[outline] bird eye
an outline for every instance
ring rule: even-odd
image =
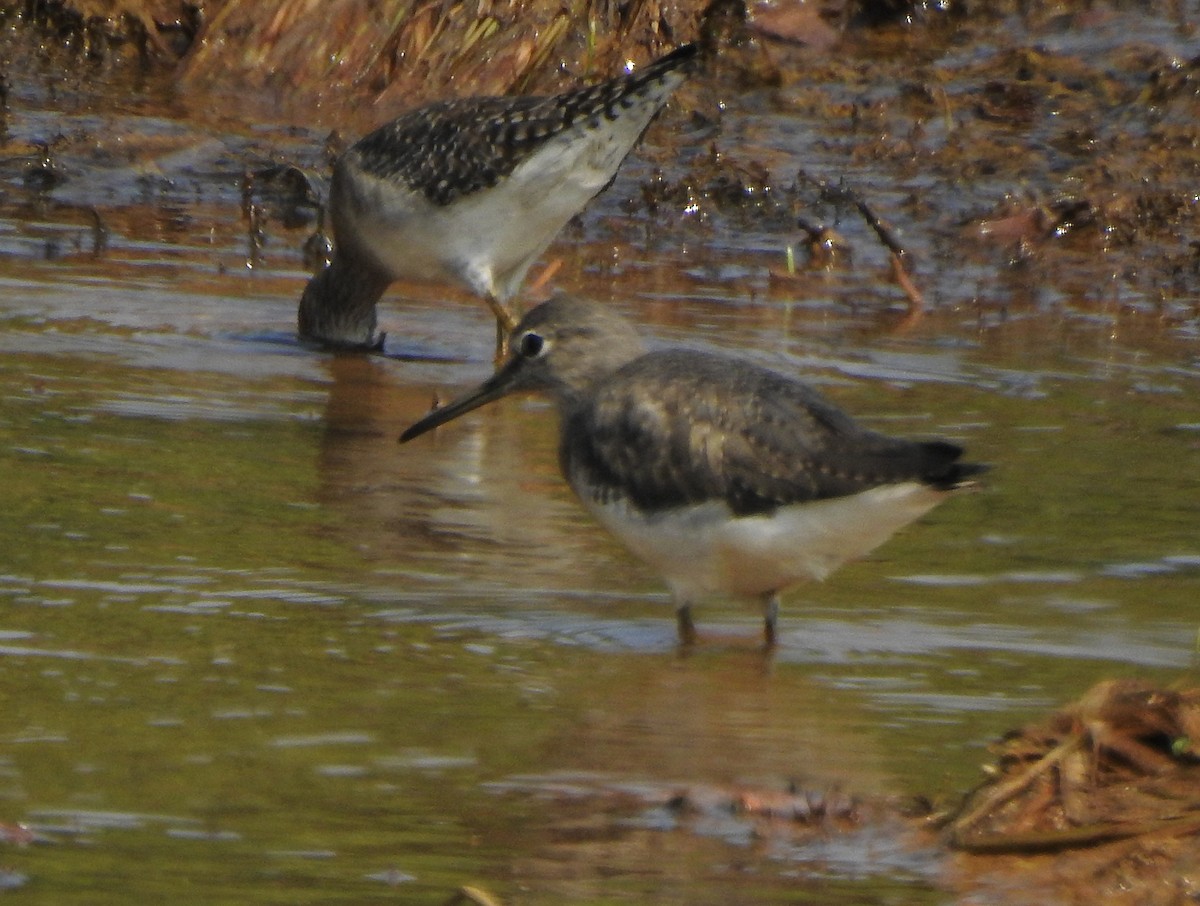
[[[529,358],[535,358],[541,355],[545,349],[545,339],[540,335],[533,332],[527,332],[521,338],[519,342],[519,352],[522,357]]]

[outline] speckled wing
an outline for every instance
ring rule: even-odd
[[[685,45],[636,72],[594,85],[551,97],[478,97],[436,103],[401,116],[364,137],[347,152],[363,171],[378,178],[402,182],[435,204],[445,205],[462,196],[496,185],[525,159],[555,137],[583,123],[599,124],[601,116],[612,121],[638,102],[641,95],[667,81],[672,89],[685,75],[687,65],[696,55],[695,45]],[[669,89],[657,103],[665,102]]]
[[[950,490],[984,467],[957,463],[962,449],[946,442],[921,442],[892,438],[863,428],[805,384],[745,362],[695,352],[677,351],[647,354],[611,375],[585,407],[567,414],[560,453],[564,470],[577,493],[602,504],[624,497],[645,512],[723,499],[737,516],[766,513],[789,504],[849,495],[878,485],[915,481]]]

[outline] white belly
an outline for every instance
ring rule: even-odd
[[[724,503],[708,503],[679,510],[647,515],[634,511],[626,503],[599,505],[584,501],[593,514],[638,557],[665,577],[676,595],[688,601],[715,592],[751,598],[773,593],[804,580],[822,580],[844,563],[870,552],[900,528],[923,515],[947,494],[913,482],[874,488],[851,496],[782,507],[772,515],[735,517]]]

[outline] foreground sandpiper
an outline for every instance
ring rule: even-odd
[[[735,358],[687,350],[645,352],[635,329],[615,312],[593,303],[558,298],[532,309],[513,331],[510,359],[477,390],[431,413],[401,434],[401,443],[500,397],[521,390],[544,390],[554,398],[560,413],[560,463],[567,481],[586,507],[635,554],[664,576],[673,593],[681,643],[696,639],[690,606],[700,597],[717,592],[757,599],[763,604],[767,645],[774,645],[780,592],[799,581],[824,578],[845,562],[867,553],[956,490],[968,487],[987,466],[958,462],[963,450],[952,443],[893,438],[868,430],[800,381]]]
[[[298,325],[300,337],[334,347],[375,349],[383,344],[376,332],[376,304],[392,280],[403,278],[459,282],[486,299],[497,320],[498,353],[517,320],[509,305],[531,266],[566,223],[612,180],[619,166],[657,112],[684,78],[697,51],[687,44],[638,71],[551,97],[478,97],[432,104],[404,115],[362,138],[335,163],[328,205],[336,247],[331,264],[309,281],[299,304]]]

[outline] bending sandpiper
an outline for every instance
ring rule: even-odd
[[[517,320],[509,304],[529,269],[571,217],[611,182],[620,164],[687,73],[696,54],[696,45],[685,45],[638,71],[551,97],[479,97],[435,103],[401,116],[358,141],[336,161],[327,205],[336,245],[332,263],[309,281],[299,302],[299,336],[333,347],[371,349],[381,348],[384,337],[376,335],[376,304],[392,281],[402,278],[457,282],[486,299],[497,320],[497,358]]]
[[[866,429],[803,382],[736,358],[688,350],[646,352],[633,325],[608,308],[583,301],[556,298],[531,310],[513,331],[509,360],[476,390],[426,416],[401,434],[402,443],[502,396],[522,390],[544,390],[555,400],[560,416],[560,462],[565,478],[588,510],[635,554],[665,578],[673,594],[681,643],[691,644],[696,636],[691,607],[700,598],[717,592],[761,601],[767,646],[774,646],[780,592],[803,580],[822,580],[843,563],[866,554],[955,491],[968,487],[986,466],[960,462],[963,449],[951,443],[894,438]]]

